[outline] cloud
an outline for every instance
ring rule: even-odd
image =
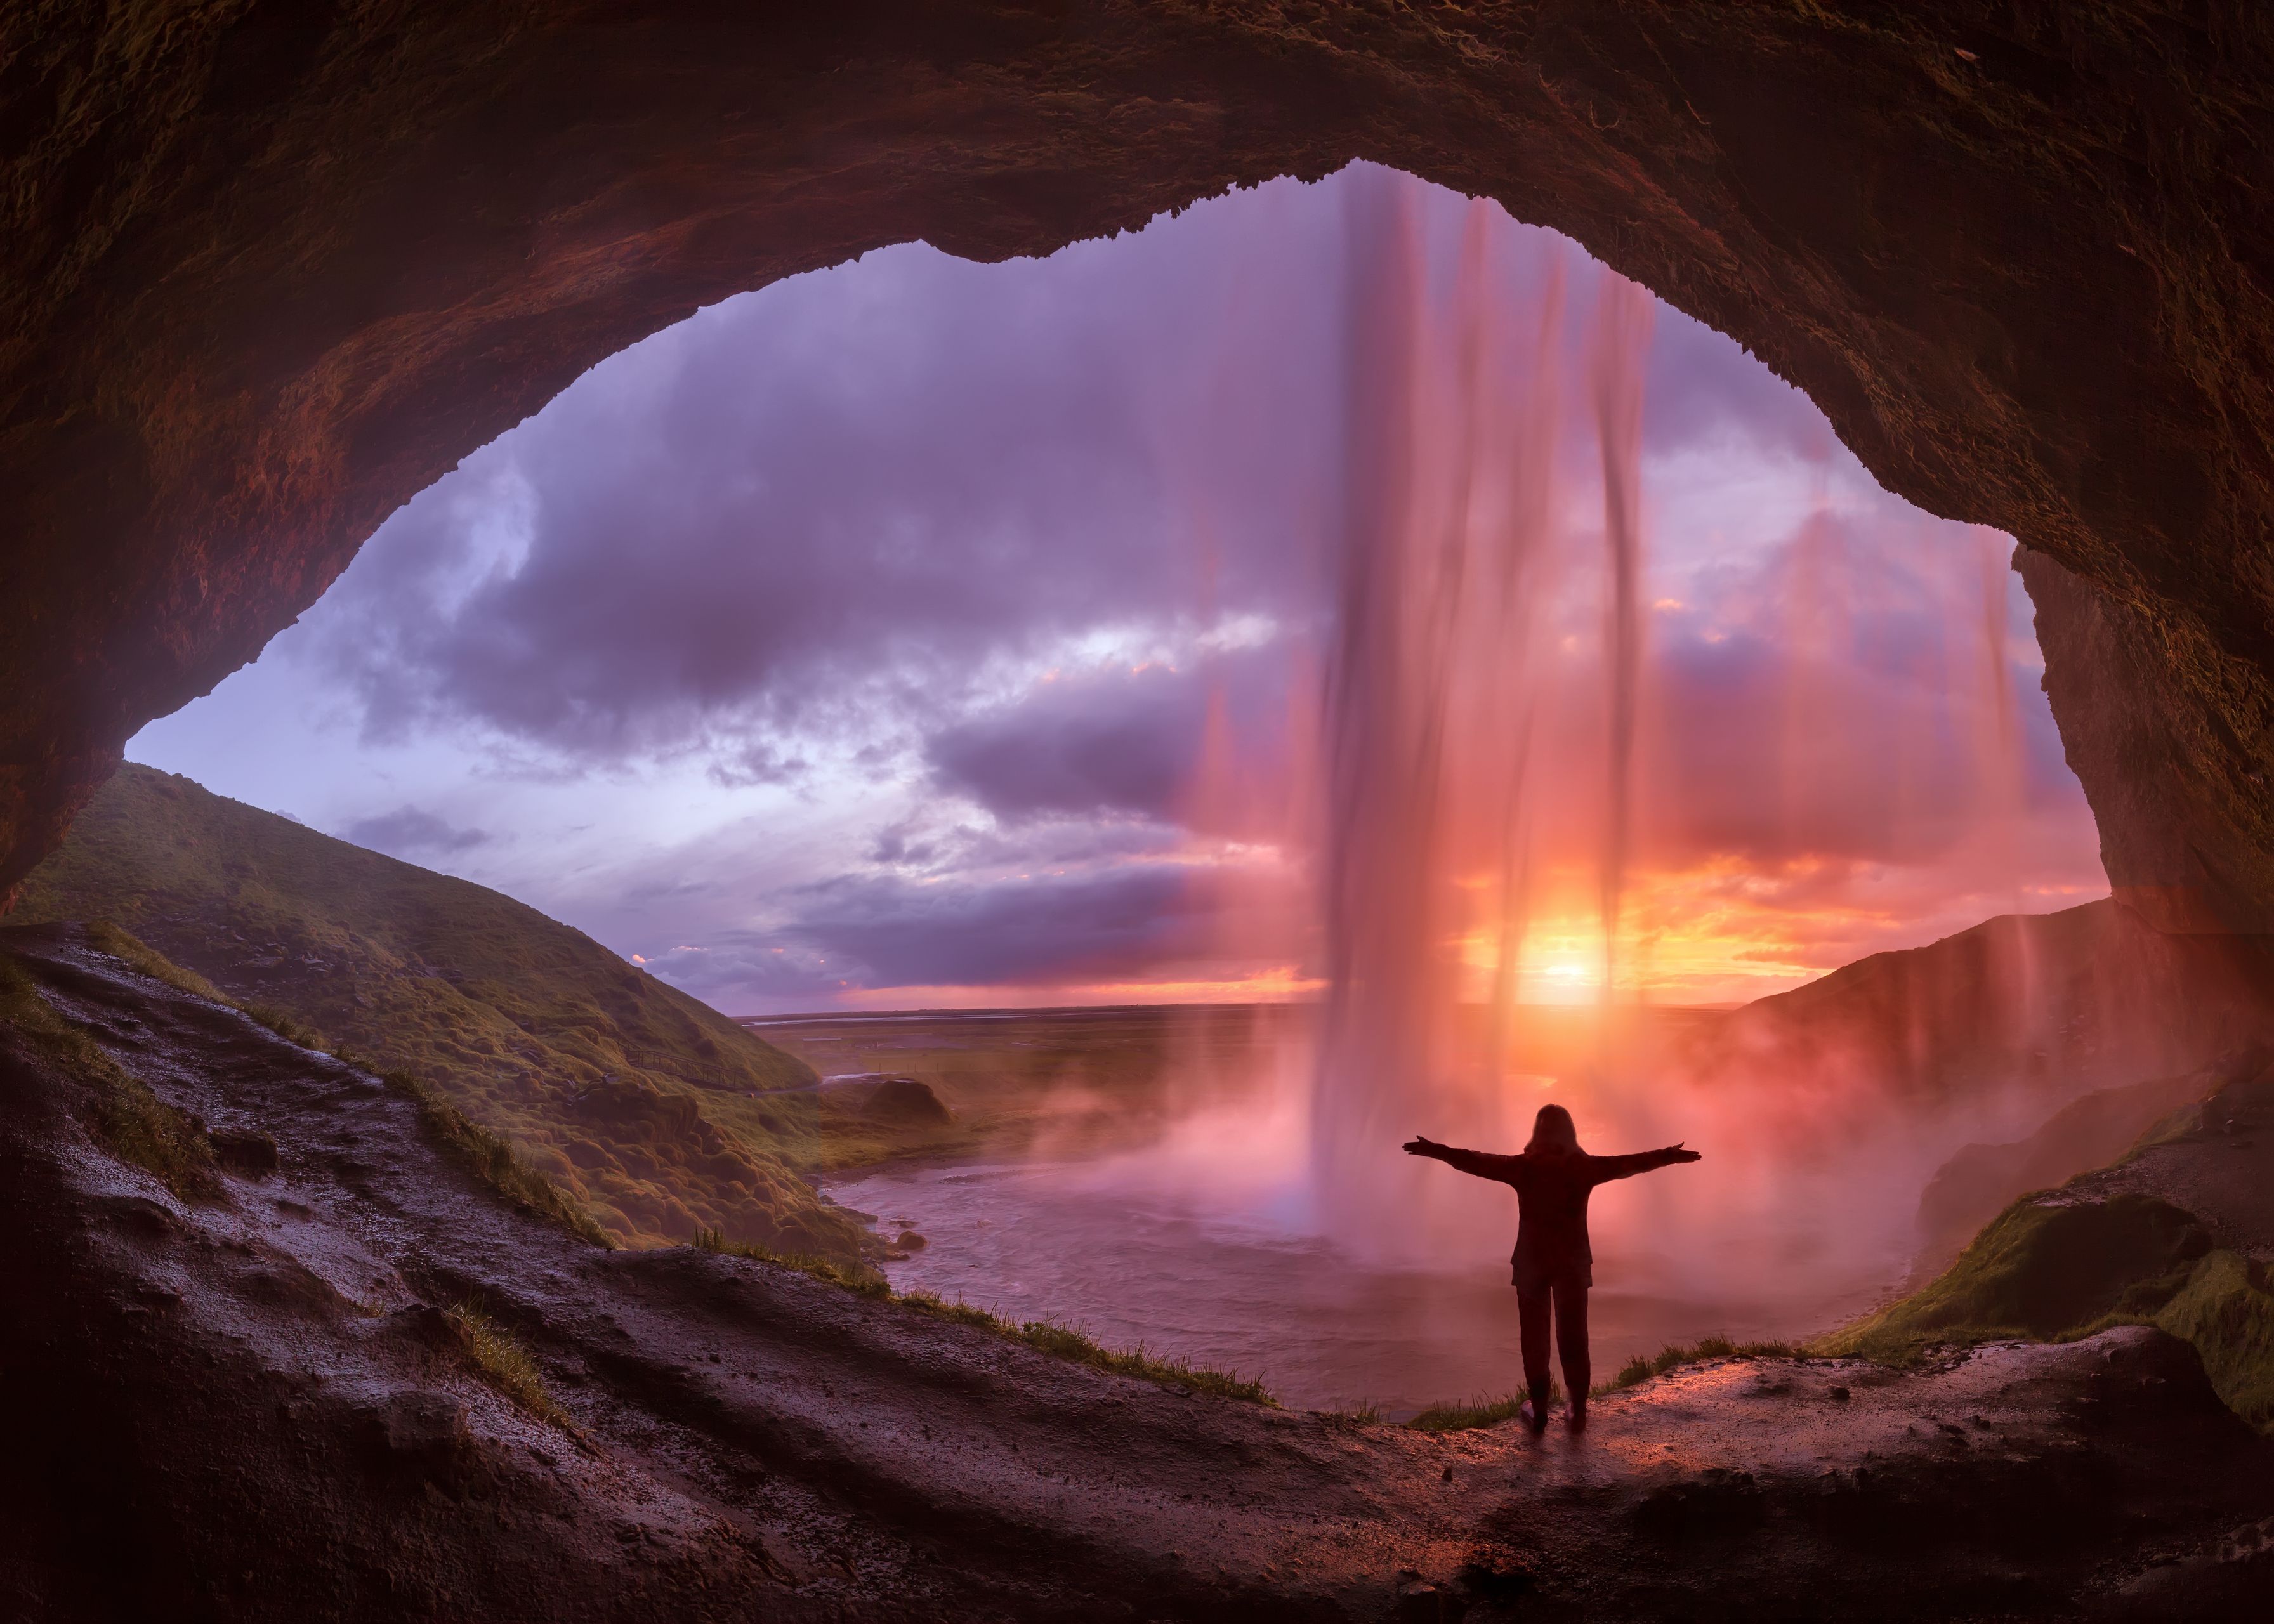
[[[393,518],[324,606],[326,658],[359,698],[373,738],[458,721],[592,762],[690,749],[715,753],[729,782],[794,769],[800,755],[786,735],[927,726],[983,694],[996,671],[1104,632],[1156,635],[1189,614],[1203,570],[1223,613],[1305,592],[1305,489],[1333,416],[1327,395],[1335,288],[1317,278],[1254,320],[1236,310],[1246,279],[1291,270],[1334,216],[1312,207],[1284,238],[1260,237],[1255,219],[1223,218],[1177,237],[1086,245],[1050,261],[978,267],[913,244],[719,305],[607,363]],[[1269,410],[1250,410],[1234,387],[1206,434],[1163,437],[1160,397],[1216,364],[1209,351],[1237,318],[1233,350],[1269,349]]]
[[[1285,771],[1292,664],[1286,643],[1276,638],[1266,645],[1199,655],[1187,665],[1114,665],[1056,674],[1009,702],[975,711],[932,733],[923,743],[923,758],[939,788],[970,798],[1000,822],[1017,823],[1048,816],[1131,817],[1159,823],[1190,822],[1213,710],[1226,748],[1236,750],[1253,771]]]
[[[393,516],[302,624],[200,706],[227,708],[271,681],[260,726],[213,724],[168,765],[228,786],[250,735],[272,741],[260,799],[309,807],[353,840],[506,885],[729,1008],[814,1004],[860,986],[1076,985],[1206,955],[1280,841],[1297,854],[1316,733],[1343,465],[1344,181],[1280,182],[1043,259],[977,267],[911,244],[721,304],[610,360]],[[1984,859],[1960,854],[1984,816],[1983,605],[1968,531],[1924,519],[1878,492],[1806,399],[1704,326],[1661,308],[1649,358],[1644,429],[1653,555],[1633,862],[1801,941],[1836,936],[1840,906],[1927,915],[1982,890]],[[1576,247],[1502,220],[1505,333],[1528,335],[1552,263],[1567,268],[1560,584],[1552,589],[1530,824],[1542,869],[1592,870],[1604,829],[1597,469],[1582,366],[1592,297]],[[2032,875],[2089,871],[2091,828],[2032,676],[2025,624],[2008,662],[2021,718],[2009,823],[2035,830]],[[1430,191],[1418,213],[1444,289],[1468,205]],[[309,699],[350,741],[307,750]],[[453,827],[416,801],[452,806],[480,827]]]
[[[999,819],[1018,820],[1041,814],[1128,814],[1163,820],[1171,816],[1192,776],[1200,741],[1200,696],[1195,684],[1166,672],[1149,680],[1141,676],[1054,684],[1024,703],[970,718],[935,734],[925,745],[926,756],[942,786],[968,794]]]
[[[1066,988],[1149,974],[1165,962],[1201,957],[1214,941],[1217,903],[1197,891],[1174,864],[928,881],[888,875],[839,876],[814,883],[780,898],[786,917],[769,929],[725,929],[705,935],[700,953],[686,946],[649,956],[650,969],[728,1010],[800,1007],[825,1003],[851,989],[892,986]]]
[[[353,821],[340,831],[342,838],[356,845],[399,856],[427,855],[460,853],[487,844],[492,837],[482,830],[455,827],[430,812],[405,804],[393,811]]]
[[[970,884],[928,885],[891,877],[848,877],[818,883],[795,900],[796,921],[784,932],[870,985],[1069,984],[1139,974],[1163,959],[1195,955],[1207,946],[1205,906],[1195,899],[1185,872],[1172,866],[1147,866],[1062,875],[1026,875]]]

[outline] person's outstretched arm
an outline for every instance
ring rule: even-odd
[[[1510,1183],[1521,1157],[1479,1152],[1448,1147],[1418,1136],[1403,1146],[1406,1154],[1436,1159],[1463,1173],[1498,1182]]]
[[[1628,1177],[1677,1163],[1694,1162],[1702,1159],[1700,1153],[1690,1151],[1677,1144],[1668,1148],[1616,1156],[1592,1156],[1588,1158],[1593,1182],[1598,1184]]]

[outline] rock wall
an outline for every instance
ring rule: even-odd
[[[2044,684],[2059,720],[2068,764],[2086,786],[2100,834],[2104,864],[2118,902],[2159,931],[2184,934],[2274,934],[2274,840],[2270,840],[2264,768],[2256,740],[2236,734],[2223,708],[2203,704],[2157,616],[2138,613],[2026,547],[2017,551],[2016,566],[2033,600],[2037,635],[2047,662]]]
[[[142,723],[208,689],[316,598],[387,513],[599,359],[711,300],[912,237],[979,259],[1043,252],[1236,184],[1370,158],[1504,202],[1741,340],[1812,396],[1884,483],[1934,512],[2002,527],[2088,584],[2106,635],[2143,655],[2092,703],[2176,727],[2185,804],[2134,793],[2120,751],[2078,753],[2114,852],[2211,851],[2224,910],[2254,917],[2269,902],[2274,832],[2259,794],[2274,706],[2273,359],[2272,22],[2249,4],[1357,4],[851,0],[825,7],[355,0],[125,0],[106,8],[15,7],[0,26],[0,868],[4,888],[51,846]],[[2058,652],[2054,697],[2074,744],[2076,717]]]

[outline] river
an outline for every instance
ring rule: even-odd
[[[929,1244],[885,1270],[898,1289],[925,1289],[1018,1320],[1045,1319],[1081,1327],[1109,1347],[1133,1347],[1263,1380],[1284,1404],[1314,1410],[1372,1403],[1397,1420],[1435,1402],[1502,1395],[1520,1387],[1517,1311],[1505,1259],[1515,1226],[1512,1199],[1502,1230],[1484,1230],[1434,1269],[1365,1261],[1316,1237],[1268,1200],[1196,1201],[1191,1190],[1132,1177],[1129,1157],[977,1166],[892,1166],[832,1184],[835,1199],[880,1219],[887,1234],[912,1228]],[[1805,1336],[1870,1305],[1876,1283],[1757,1302],[1666,1290],[1666,1271],[1599,1242],[1592,1324],[1595,1380],[1603,1381],[1630,1357],[1719,1333],[1741,1341]],[[1659,1289],[1622,1288],[1623,1274]]]

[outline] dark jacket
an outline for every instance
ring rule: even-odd
[[[1599,1184],[1695,1158],[1679,1147],[1609,1157],[1563,1151],[1503,1155],[1434,1146],[1427,1154],[1465,1173],[1510,1185],[1517,1194],[1520,1228],[1511,1260],[1513,1278],[1519,1288],[1534,1288],[1559,1277],[1578,1276],[1581,1283],[1592,1283],[1592,1251],[1587,1228],[1587,1207],[1591,1192]]]

